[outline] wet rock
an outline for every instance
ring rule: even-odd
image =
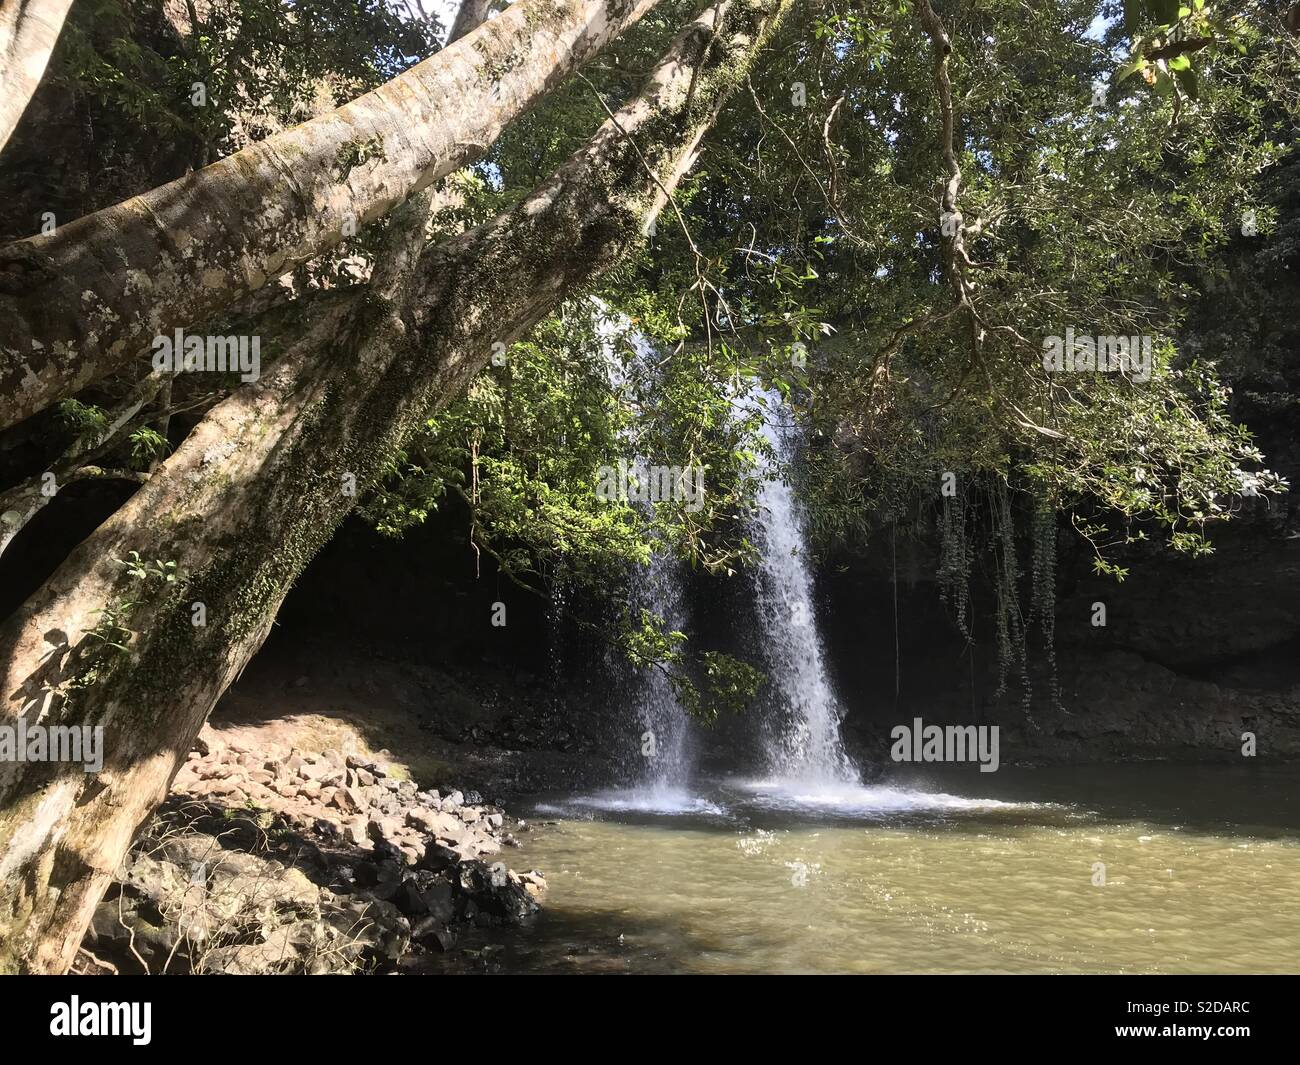
[[[538,907],[532,895],[517,881],[509,877],[502,862],[491,868],[483,862],[471,860],[463,863],[459,871],[458,883],[461,894],[467,899],[466,910],[467,916],[472,906],[475,918],[481,913],[501,923],[515,924],[536,913]]]

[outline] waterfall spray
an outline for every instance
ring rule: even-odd
[[[679,702],[667,677],[659,669],[639,670],[635,709],[643,728],[639,741],[640,755],[645,767],[639,775],[642,786],[654,791],[681,789],[687,785],[691,771],[689,718]],[[685,631],[689,615],[684,592],[682,567],[676,559],[661,553],[653,556],[650,565],[632,591],[632,605],[660,615],[669,631]]]
[[[769,467],[758,498],[760,509],[755,531],[761,560],[756,582],[761,633],[775,696],[774,714],[767,722],[765,740],[770,770],[779,778],[807,787],[822,788],[860,784],[860,778],[843,748],[839,727],[841,711],[827,674],[814,601],[803,511],[791,488]],[[780,416],[786,409],[775,393],[763,396],[765,414],[763,431],[780,462],[787,462],[798,444],[794,433],[780,426]]]

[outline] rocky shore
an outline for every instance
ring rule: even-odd
[[[424,790],[393,764],[336,750],[257,749],[249,744],[217,740],[209,729],[176,778],[171,795],[136,842],[97,911],[78,963],[82,972],[298,973],[391,972],[417,954],[453,950],[462,928],[519,924],[536,912],[546,882],[539,871],[515,872],[498,855],[528,829],[474,792]]]

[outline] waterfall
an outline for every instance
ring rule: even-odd
[[[634,698],[634,708],[643,730],[637,737],[638,754],[644,764],[639,776],[640,786],[658,794],[682,789],[688,784],[691,771],[689,721],[662,669],[637,670],[637,688]],[[668,631],[689,631],[683,569],[679,560],[658,552],[630,591],[633,607],[647,610],[661,617]]]
[[[634,784],[619,802],[635,807],[641,805],[653,808],[673,806],[683,802],[692,768],[690,722],[662,669],[630,669],[624,663],[620,671],[631,687],[630,709],[638,725],[635,740],[635,752],[629,778]],[[689,632],[689,615],[682,564],[668,553],[656,552],[647,567],[631,576],[628,597],[633,610],[646,610],[660,617],[668,631]],[[655,376],[656,352],[652,344],[621,315],[610,315],[606,304],[593,295],[590,300],[604,318],[597,331],[601,334],[601,355],[611,391],[616,392],[627,382],[627,373],[619,363],[611,338],[624,332],[639,361],[638,371]],[[649,503],[641,505],[650,517]]]
[[[803,510],[790,487],[769,467],[758,498],[760,509],[754,530],[761,561],[756,578],[757,604],[764,652],[769,668],[775,706],[765,725],[764,738],[770,770],[779,778],[802,786],[825,787],[860,784],[860,778],[843,748],[839,727],[841,711],[826,671],[824,651],[819,634],[807,553]],[[793,433],[778,422],[785,408],[775,393],[764,396],[764,434],[781,463],[788,461],[798,443]]]

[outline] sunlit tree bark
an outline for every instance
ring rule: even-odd
[[[142,360],[153,337],[201,322],[252,291],[328,250],[411,195],[482,155],[509,123],[650,10],[658,0],[521,0],[473,34],[355,101],[152,191],[0,249],[0,428],[7,427],[137,359]]]
[[[43,75],[73,0],[0,0],[0,152],[5,147]]]

